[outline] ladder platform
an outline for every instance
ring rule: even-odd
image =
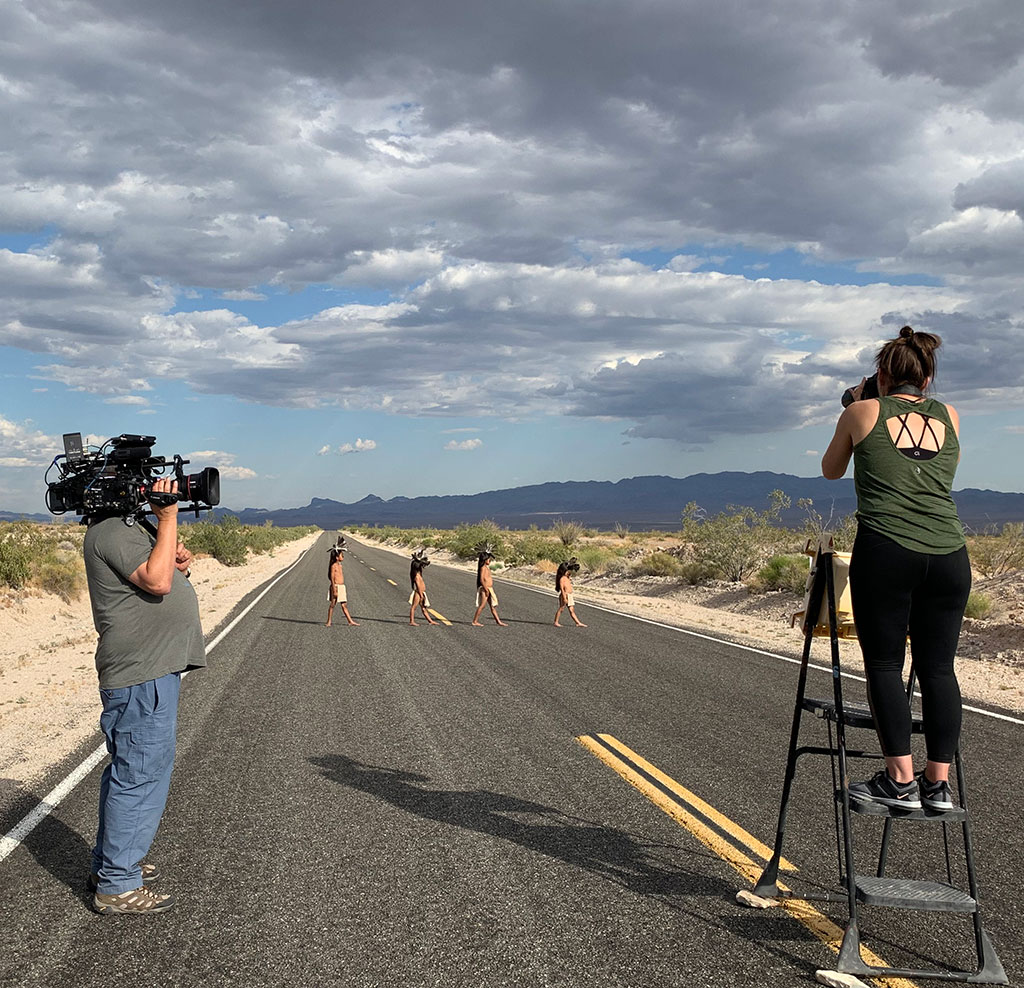
[[[917,820],[938,823],[961,821],[967,817],[967,811],[960,807],[954,807],[950,810],[942,811],[934,811],[927,808],[907,810],[897,807],[893,808],[882,804],[851,798],[849,803],[851,811],[863,815],[890,818],[897,820]],[[838,788],[835,792],[835,800],[841,804],[842,798],[842,790]]]
[[[844,716],[844,722],[847,726],[873,729],[875,725],[872,714],[868,705],[864,703],[852,702],[844,702],[843,706]],[[813,713],[819,718],[833,721],[837,720],[835,701],[828,699],[818,699],[806,697],[802,700],[802,709]],[[923,732],[923,720],[919,711],[912,711],[912,732],[917,733]]]
[[[977,911],[977,901],[967,893],[944,883],[897,878],[855,875],[856,899],[865,904],[924,911],[964,913],[973,913]]]

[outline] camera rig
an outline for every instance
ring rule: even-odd
[[[178,502],[189,502],[184,509],[196,514],[217,505],[220,499],[220,480],[217,468],[208,467],[196,474],[186,474],[183,467],[190,462],[176,454],[170,459],[151,455],[156,437],[125,434],[110,439],[99,446],[84,446],[80,432],[63,435],[65,453],[55,457],[46,472],[46,506],[53,515],[71,511],[86,518],[107,515],[121,515],[130,523],[145,516],[152,506],[165,506]],[[172,476],[178,483],[178,494],[151,491],[153,481],[164,476]],[[55,468],[58,474],[56,481],[48,479]]]

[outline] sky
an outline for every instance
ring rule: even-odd
[[[221,469],[225,506],[277,508],[325,498],[465,493],[533,483],[745,469],[816,476],[846,388],[870,372],[873,352],[905,323],[943,337],[934,392],[961,412],[963,455],[956,486],[1021,491],[1024,454],[1024,25],[1017,0],[760,0],[756,4],[710,0],[387,0],[374,4],[252,0],[244,5],[196,0],[0,0],[0,510],[42,512],[45,471],[70,431],[101,441],[124,432],[157,436],[157,451]]]

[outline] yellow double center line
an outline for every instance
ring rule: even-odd
[[[769,861],[773,850],[614,737],[608,734],[578,736],[578,742],[694,836],[707,848],[731,866],[751,884],[756,883],[764,867],[753,858]],[[778,906],[798,920],[838,955],[845,931],[805,900],[781,896],[777,901]],[[892,988],[915,988],[914,982],[898,978],[879,978],[875,983]],[[862,945],[861,952],[866,963],[879,967],[890,966],[881,958]],[[799,870],[783,857],[780,861],[780,870],[791,872]],[[776,884],[781,892],[791,891],[781,881]]]

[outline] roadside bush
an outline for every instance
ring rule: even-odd
[[[983,592],[977,591],[970,593],[965,611],[965,617],[973,619],[983,619],[990,615],[993,609],[993,603],[990,597]]]
[[[766,564],[758,571],[750,583],[751,589],[760,590],[784,590],[800,596],[804,592],[809,569],[807,556],[791,555],[777,555],[770,558]]]
[[[602,575],[608,572],[612,565],[619,557],[616,552],[599,546],[585,546],[576,553],[577,558],[585,572],[595,576]]]
[[[494,521],[486,518],[475,524],[461,524],[439,541],[443,547],[462,559],[475,558],[479,546],[489,542],[497,558],[506,558],[505,534]]]
[[[703,584],[720,577],[720,570],[706,562],[690,561],[681,561],[680,566],[679,578],[688,584],[696,586]]]
[[[856,535],[857,523],[854,513],[836,518],[832,507],[827,518],[815,509],[813,499],[802,498],[797,501],[797,506],[805,511],[805,518],[802,530],[804,544],[809,540],[816,544],[820,536],[826,532],[832,536],[834,547],[839,551],[847,552],[851,550]]]
[[[538,529],[534,528],[512,539],[508,548],[507,560],[512,565],[529,565],[534,564],[541,560],[548,560],[556,564],[568,558],[564,546],[548,537]]]
[[[551,531],[567,550],[571,550],[576,543],[584,536],[585,532],[584,526],[575,521],[569,520],[558,519],[552,525]]]
[[[19,539],[9,529],[6,531],[0,530],[0,584],[16,589],[23,587],[28,581],[30,573],[31,549]]]
[[[306,535],[316,530],[314,526],[301,526],[277,528],[268,523],[262,526],[243,526],[235,515],[224,515],[218,522],[202,521],[183,526],[180,530],[182,540],[188,549],[195,554],[202,553],[212,556],[225,566],[239,566],[245,563],[248,550],[258,554],[271,551],[278,546]]]
[[[32,565],[32,583],[45,591],[56,595],[66,602],[77,600],[82,594],[86,585],[86,576],[83,560],[73,556],[60,556],[56,554],[49,554]]]
[[[664,552],[654,552],[643,556],[631,564],[629,570],[631,576],[681,577],[683,570],[683,566],[680,560],[676,557]]]
[[[989,534],[972,537],[969,541],[969,552],[972,565],[985,577],[997,576],[1024,567],[1024,523],[1005,523],[998,534]]]
[[[782,510],[789,506],[790,498],[777,489],[769,494],[769,507],[761,514],[749,507],[730,506],[727,510],[708,518],[695,502],[689,502],[684,511],[682,521],[682,537],[688,545],[688,555],[694,561],[714,570],[722,578],[732,581],[742,580],[793,540],[793,533],[774,526]]]

